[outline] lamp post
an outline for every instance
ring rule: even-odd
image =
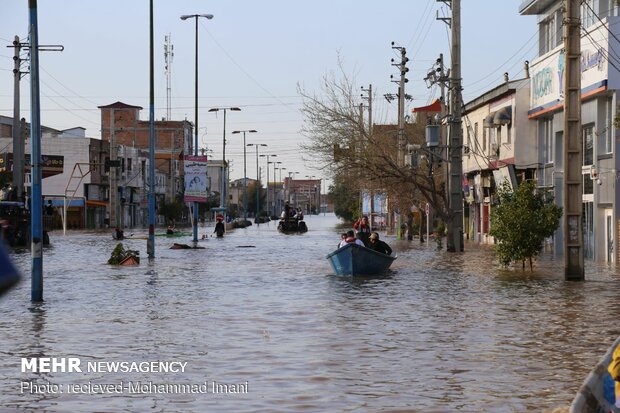
[[[277,164],[282,164],[281,160],[276,162],[271,162],[274,164],[273,173],[274,173],[273,182],[274,189],[273,190],[273,215],[276,215],[277,200],[276,197],[276,186],[275,188],[276,180],[276,169],[278,169]]]
[[[244,192],[244,220],[247,220],[247,183],[246,160],[246,133],[257,133],[257,130],[252,129],[250,130],[236,130],[231,133],[234,134],[243,133],[243,138],[244,160],[244,176],[243,180]]]
[[[312,198],[316,198],[316,183],[315,183],[309,188],[308,192],[308,196],[309,204],[308,212],[310,215],[312,207],[312,202],[317,200]],[[313,181],[315,180],[316,176],[313,175],[311,176],[306,175],[305,177]],[[310,194],[310,189],[313,189],[312,194]]]
[[[286,167],[283,167],[279,168],[279,180],[282,184],[282,201],[280,204],[280,208],[278,212],[281,214],[282,210],[282,206],[284,201],[284,194],[285,196],[284,189],[284,185],[282,179],[282,171],[287,169]]]
[[[209,109],[209,112],[217,112],[222,110],[224,114],[223,125],[223,141],[222,170],[221,183],[220,204],[220,208],[224,208],[224,215],[226,212],[226,190],[227,178],[225,177],[226,173],[226,159],[225,155],[226,141],[226,114],[227,110],[236,111],[241,111],[240,107],[217,107]]]
[[[259,146],[267,147],[267,144],[247,144],[247,146],[255,146],[256,150],[256,177],[257,175],[256,184],[256,204],[255,219],[255,223],[260,224],[259,220],[260,200],[260,193],[259,188],[260,190],[259,181],[260,183],[259,168],[258,162],[259,158]]]
[[[267,166],[266,175],[267,182],[266,183],[266,211],[269,217],[269,166],[270,162],[269,161],[269,157],[275,157],[278,155],[274,154],[267,154],[265,155],[259,155],[262,157],[266,157],[267,163],[266,161]]]
[[[290,204],[290,189],[292,188],[292,184],[293,178],[291,178],[291,175],[294,175],[301,173],[297,171],[294,172],[290,171],[289,173],[288,171],[289,179],[289,187],[290,185],[288,196],[288,200]],[[296,202],[296,199],[293,200]]]
[[[182,15],[180,20],[186,20],[190,18],[195,18],[195,102],[195,110],[194,141],[194,156],[198,156],[198,79],[198,72],[199,74],[198,65],[198,18],[203,17],[210,20],[214,17],[212,14],[194,14],[190,15]],[[193,241],[196,245],[198,241],[198,202],[194,201],[193,204]]]

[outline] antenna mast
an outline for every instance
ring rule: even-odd
[[[171,85],[172,63],[174,54],[173,49],[174,48],[170,41],[170,34],[165,36],[164,52],[165,62],[166,88],[166,120],[171,120]]]

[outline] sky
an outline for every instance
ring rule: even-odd
[[[398,68],[391,66],[391,59],[399,60],[401,55],[390,46],[392,42],[407,49],[410,70],[405,92],[414,98],[407,103],[407,114],[413,107],[427,105],[440,95],[437,87],[428,89],[423,79],[441,52],[448,67],[450,62],[449,27],[436,16],[449,16],[450,12],[445,3],[434,0],[316,0],[309,2],[282,0],[230,0],[215,2],[192,0],[154,0],[155,118],[162,119],[167,113],[164,39],[170,36],[174,54],[171,65],[171,120],[194,119],[195,21],[179,19],[183,14],[214,14],[213,20],[200,19],[198,28],[199,44],[199,147],[208,149],[210,158],[222,159],[223,115],[207,112],[212,107],[240,107],[241,112],[228,112],[226,122],[226,158],[231,161],[231,179],[243,178],[244,161],[243,134],[232,135],[230,131],[256,129],[258,133],[246,134],[246,143],[268,144],[259,152],[282,164],[282,178],[289,172],[299,172],[295,178],[329,178],[326,171],[318,169],[311,155],[301,152],[303,118],[300,111],[303,101],[298,92],[300,86],[309,93],[320,93],[322,80],[326,74],[339,72],[339,62],[357,87],[373,87],[373,119],[375,123],[397,123],[397,102],[388,103],[383,95],[397,92],[397,84],[390,81],[390,75],[399,76]],[[149,0],[38,0],[39,45],[64,45],[64,52],[40,51],[41,124],[58,129],[85,127],[87,137],[100,138],[100,107],[118,101],[145,108],[140,112],[141,120],[149,120]],[[465,102],[500,84],[506,71],[512,80],[523,77],[523,62],[537,57],[537,17],[518,15],[520,0],[462,0],[462,72]],[[16,34],[26,42],[29,22],[28,2],[24,0],[2,0],[0,19],[0,45],[10,46]],[[13,48],[1,47],[0,52],[0,114],[13,117]],[[21,81],[21,116],[30,121],[29,98],[30,78],[27,74]],[[251,146],[245,157],[248,177],[256,178],[256,150]],[[267,158],[260,158],[259,165],[264,170]]]

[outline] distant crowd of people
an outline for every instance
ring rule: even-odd
[[[354,243],[387,255],[392,255],[392,248],[385,242],[379,239],[379,234],[376,232],[372,232],[369,221],[367,216],[364,216],[354,222],[353,229],[341,234],[341,240],[338,246],[340,248],[345,246],[350,243]]]

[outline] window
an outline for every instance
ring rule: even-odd
[[[483,127],[482,141],[482,145],[483,153],[486,152],[487,147],[486,136],[486,132],[487,128]]]
[[[539,23],[539,54],[543,55],[560,45],[563,41],[563,13],[561,7],[547,18]]]
[[[127,170],[128,171],[132,171],[132,158],[127,158],[126,166]]]
[[[489,155],[494,155],[494,151],[496,146],[497,146],[496,135],[496,128],[494,127],[490,127],[492,128],[488,128],[489,132]]]
[[[511,136],[512,129],[510,125],[511,124],[507,125],[506,134],[506,142],[507,144],[511,144],[512,143]]]
[[[593,130],[594,128],[592,124],[583,127],[583,146],[582,151],[583,157],[583,161],[582,166],[588,166],[593,164],[594,155],[593,150]]]
[[[613,116],[614,116],[613,111],[614,107],[613,106],[613,102],[611,98],[606,100],[606,108],[605,131],[605,142],[604,147],[605,153],[612,153],[613,149],[612,144],[613,146],[613,137],[612,137],[614,121]]]
[[[147,161],[143,160],[141,162],[141,170],[142,180],[143,178],[146,182],[146,162]]]
[[[545,119],[541,121],[541,125],[542,141],[544,149],[543,158],[544,163],[550,163],[554,162],[554,151],[553,128],[552,119]]]
[[[598,14],[601,19],[605,18],[603,17],[613,16],[615,15],[614,4],[617,2],[614,0],[599,0],[599,10]]]
[[[583,193],[584,195],[588,195],[593,194],[593,189],[594,185],[589,172],[588,173],[584,173],[582,174],[583,178]]]
[[[581,7],[581,14],[582,24],[584,28],[587,28],[595,23],[597,20],[594,14],[595,8],[595,0],[582,0]]]

